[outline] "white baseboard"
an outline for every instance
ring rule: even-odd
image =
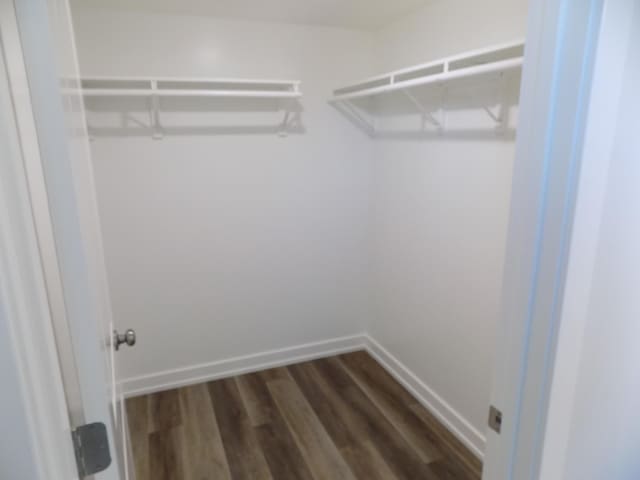
[[[486,437],[432,389],[421,380],[395,357],[370,336],[365,335],[365,349],[427,409],[479,458],[483,459]]]
[[[442,398],[375,340],[366,334],[360,334],[275,350],[177,369],[169,370],[153,374],[125,379],[120,383],[122,393],[127,397],[141,395],[253,372],[273,368],[365,349],[425,407],[434,415],[477,456],[482,459],[486,438]]]
[[[165,371],[153,374],[124,379],[120,382],[121,392],[127,397],[131,397],[195,384],[271,368],[273,368],[364,349],[367,338],[363,335],[353,335],[281,349],[274,350],[203,364]]]

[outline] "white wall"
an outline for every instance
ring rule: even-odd
[[[450,91],[447,132],[443,136],[402,134],[372,142],[326,104],[332,88],[372,73],[373,65],[381,71],[524,37],[526,1],[469,2],[440,0],[374,34],[336,29],[217,20],[213,18],[113,13],[78,9],[75,14],[81,66],[85,75],[128,75],[289,77],[303,80],[304,132],[280,139],[267,130],[207,129],[208,114],[163,114],[161,120],[177,126],[161,141],[152,141],[148,136],[105,129],[92,143],[115,318],[119,328],[136,327],[140,340],[135,349],[121,353],[123,378],[366,331],[422,381],[433,394],[428,400],[479,452],[483,448],[508,211],[517,107],[518,79],[513,77],[506,87],[511,129],[497,137],[490,119],[479,106],[497,102],[492,88],[475,90],[473,102]],[[201,135],[184,125],[195,118]],[[100,125],[104,116],[92,113],[90,123]],[[254,119],[272,121],[269,113]]]
[[[134,75],[281,78],[302,79],[303,131],[280,139],[270,126],[282,120],[281,114],[236,114],[229,102],[221,104],[230,110],[221,118],[202,112],[160,114],[165,126],[176,125],[161,141],[152,140],[148,132],[104,129],[97,133],[92,147],[110,287],[116,324],[121,329],[136,328],[139,344],[119,353],[121,378],[129,378],[362,332],[368,319],[369,209],[371,143],[326,103],[331,90],[349,79],[371,74],[372,56],[371,35],[341,29],[218,20],[213,18],[91,11],[79,9],[74,14],[81,69],[84,75]],[[109,126],[109,114],[89,113],[89,123]],[[208,120],[217,121],[218,129],[209,127]],[[104,103],[92,107],[107,109]]]
[[[499,305],[514,152],[515,118],[517,111],[518,81],[515,77],[507,87],[511,129],[506,135],[497,136],[489,119],[479,107],[484,100],[491,106],[495,100],[492,90],[472,92],[471,101],[449,91],[450,110],[445,134],[381,139],[376,142],[374,199],[377,278],[376,297],[376,315],[370,329],[371,335],[425,384],[428,399],[480,452],[483,448]],[[479,2],[437,0],[430,3],[420,11],[378,32],[376,42],[380,71],[429,61],[452,54],[521,38],[525,35],[526,1],[503,1]]]
[[[487,0],[482,2],[469,0],[430,0],[426,6],[395,22],[377,32],[376,49],[378,67],[382,70],[396,69],[475,49],[525,37],[525,32],[528,2],[524,0]]]

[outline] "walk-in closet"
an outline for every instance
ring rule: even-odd
[[[501,428],[498,416],[488,421],[499,326],[527,16],[526,0],[71,0],[85,118],[92,159],[78,198],[97,206],[92,236],[100,261],[93,266],[116,344],[105,370],[112,383],[113,435],[122,454],[120,469],[132,480],[479,480],[488,430]]]

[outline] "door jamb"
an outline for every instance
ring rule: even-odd
[[[31,420],[25,427],[33,445],[34,461],[41,480],[53,478],[78,478],[71,438],[71,427],[52,319],[50,304],[39,245],[27,172],[28,159],[39,160],[38,145],[28,88],[24,77],[24,67],[13,2],[9,0],[0,0],[0,54],[6,67],[7,91],[1,93],[10,97],[17,140],[16,155],[0,161],[0,224],[4,226],[0,231],[0,304],[4,305],[5,320],[10,332],[13,350],[24,406]]]
[[[565,284],[575,205],[596,51],[604,0],[531,0],[523,75],[513,188],[503,288],[502,336],[497,343],[491,403],[503,412],[502,433],[488,431],[484,478],[488,480],[531,480],[538,479],[557,343],[557,335]]]

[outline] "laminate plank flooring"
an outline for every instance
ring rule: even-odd
[[[128,399],[127,411],[137,480],[480,480],[481,462],[366,352],[355,352],[338,356]]]
[[[181,435],[184,477],[202,480],[207,479],[231,480],[231,475],[220,432],[212,405],[210,396],[206,385],[200,384],[179,389],[179,394],[181,409],[181,416],[183,420],[180,430]]]
[[[230,378],[207,384],[211,398],[231,473],[233,480],[274,480],[271,474],[262,450],[259,445],[255,431],[252,426],[237,385],[236,379]]]

